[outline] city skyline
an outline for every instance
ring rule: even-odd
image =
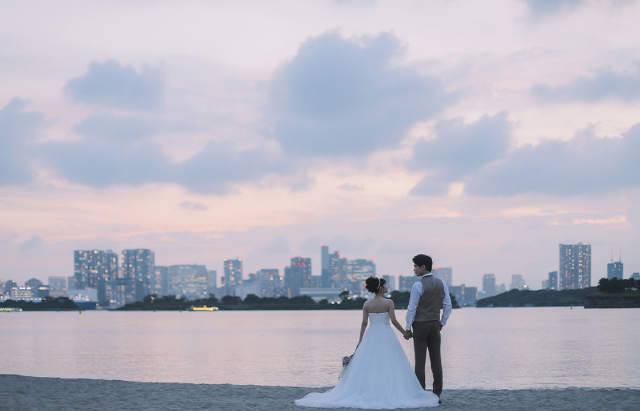
[[[294,255],[313,258],[313,276],[322,275],[319,244],[329,244],[350,260],[373,258],[381,275],[411,275],[413,254],[431,254],[437,267],[454,267],[456,282],[479,286],[482,273],[495,273],[498,283],[511,284],[510,276],[519,272],[535,288],[557,267],[557,244],[591,243],[593,276],[606,273],[610,249],[622,249],[628,272],[639,272],[640,162],[640,126],[637,115],[640,98],[638,1],[573,1],[541,2],[525,0],[398,2],[379,0],[282,1],[279,7],[247,1],[180,3],[136,2],[80,3],[63,0],[55,4],[7,3],[0,18],[1,76],[0,104],[0,277],[23,282],[32,277],[63,276],[73,269],[69,256],[74,249],[154,249],[158,265],[199,263],[222,274],[224,258],[243,257],[245,273],[282,265]]]

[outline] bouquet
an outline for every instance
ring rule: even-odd
[[[339,377],[340,380],[344,374],[345,373],[347,368],[353,357],[353,353],[351,356],[344,356],[342,359],[342,365],[343,367]]]

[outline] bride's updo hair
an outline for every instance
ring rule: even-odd
[[[368,291],[372,293],[377,293],[382,286],[386,283],[386,280],[384,279],[379,278],[375,277],[368,277],[365,282],[365,286]]]

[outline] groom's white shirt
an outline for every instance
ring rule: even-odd
[[[410,298],[406,316],[406,330],[410,331],[415,317],[419,301],[424,291],[421,281],[416,281],[413,285],[410,294]],[[441,323],[444,327],[452,311],[452,304],[447,285],[445,281],[441,280],[443,282],[445,297],[444,295],[443,306],[444,308],[442,316]],[[426,276],[431,276],[434,274],[428,273],[417,278],[421,279]]]

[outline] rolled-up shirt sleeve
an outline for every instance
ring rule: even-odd
[[[406,319],[406,330],[411,330],[412,324],[415,318],[418,305],[420,298],[423,294],[423,290],[422,283],[419,281],[413,284],[410,294],[410,298],[407,310]]]
[[[442,281],[444,286],[444,290],[445,294],[443,302],[443,312],[441,322],[442,325],[445,326],[448,319],[452,311],[452,304],[447,284],[443,279]]]

